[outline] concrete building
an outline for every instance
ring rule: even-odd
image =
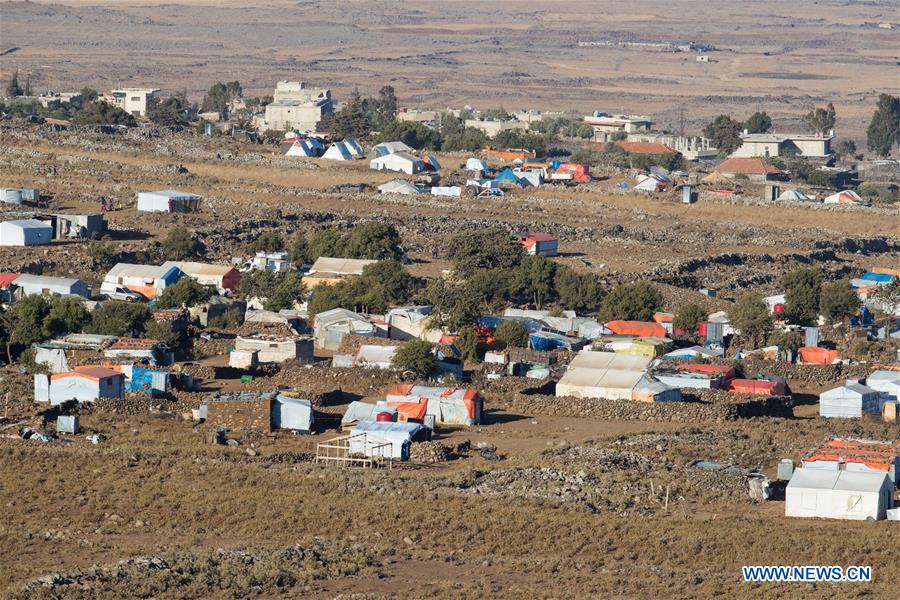
[[[53,227],[48,223],[32,219],[8,221],[0,223],[0,246],[24,246],[43,245],[50,244],[53,237]]]
[[[787,134],[755,133],[751,134],[746,132],[741,135],[742,145],[731,154],[732,157],[746,158],[753,157],[776,157],[786,154],[793,154],[815,159],[830,159],[833,155],[830,145],[834,137],[833,132],[824,135],[816,134]]]
[[[652,122],[649,118],[644,116],[612,115],[600,111],[596,111],[591,115],[583,117],[583,121],[594,129],[594,141],[604,142],[608,141],[613,134],[627,134],[641,132],[649,132],[652,127]]]
[[[147,105],[150,99],[156,96],[159,90],[152,88],[122,88],[113,90],[102,98],[106,101],[132,115],[142,117],[146,116]]]
[[[470,128],[479,130],[483,132],[489,137],[493,137],[502,131],[511,130],[526,131],[530,128],[527,122],[516,120],[487,120],[469,119],[464,122],[466,128]]]
[[[301,81],[290,81],[284,80],[277,83],[273,96],[274,101],[266,106],[265,117],[261,120],[257,119],[257,127],[261,132],[269,129],[282,130],[314,131],[324,116],[334,112],[334,103],[329,89],[311,88]]]
[[[103,214],[97,213],[93,214],[56,214],[51,216],[51,222],[53,226],[55,239],[99,239],[107,232],[107,223]]]

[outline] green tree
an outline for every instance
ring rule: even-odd
[[[293,308],[295,304],[303,301],[306,296],[306,288],[297,272],[291,271],[252,270],[243,274],[239,286],[239,294],[243,299],[260,298],[265,310],[276,312],[280,310]]]
[[[888,156],[891,152],[892,147],[900,143],[900,97],[883,93],[879,95],[877,105],[867,130],[867,148],[883,157]]]
[[[478,337],[472,327],[465,327],[460,330],[455,342],[455,344],[460,351],[462,355],[463,360],[474,362],[478,360],[477,345],[478,347]]]
[[[9,313],[9,320],[11,324],[9,331],[9,339],[11,343],[20,349],[24,349],[42,340],[44,333],[44,323],[51,310],[50,302],[46,297],[38,295],[28,295],[14,303]]]
[[[186,113],[187,108],[179,98],[173,96],[162,100],[156,97],[151,98],[148,104],[146,112],[147,118],[156,125],[164,127],[182,127],[188,124]]]
[[[6,96],[12,98],[23,95],[23,91],[19,83],[19,72],[17,67],[13,73],[7,85],[6,90]]]
[[[99,92],[92,88],[85,86],[80,90],[81,100],[83,105],[96,101],[99,97]]]
[[[830,101],[826,108],[816,107],[810,110],[807,114],[803,116],[802,120],[813,133],[820,134],[824,134],[833,129],[836,122],[836,113],[835,108]]]
[[[848,280],[842,280],[824,284],[821,289],[820,298],[820,312],[827,318],[829,322],[836,323],[857,313],[862,305],[861,301]]]
[[[231,98],[227,85],[221,82],[217,82],[211,86],[202,101],[202,110],[205,112],[213,112],[222,113],[226,112]]]
[[[43,322],[42,331],[44,337],[54,337],[62,334],[81,332],[86,323],[91,319],[83,301],[79,297],[65,296],[55,296],[51,298],[49,311]]]
[[[784,351],[788,351],[795,355],[799,349],[803,346],[804,340],[798,331],[779,330],[772,333],[768,339],[768,344],[776,346]]]
[[[727,115],[719,115],[711,122],[704,127],[703,131],[703,135],[711,140],[711,144],[722,153],[729,154],[733,152],[743,144],[742,140],[740,136],[743,128],[743,124]]]
[[[276,252],[284,250],[284,242],[281,236],[276,232],[267,230],[262,232],[251,242],[246,247],[248,252],[254,253],[259,252]]]
[[[182,347],[183,337],[180,331],[175,330],[170,322],[162,321],[157,321],[151,318],[145,324],[145,334],[146,338],[156,340],[163,342],[169,347],[174,349]]]
[[[493,336],[498,340],[502,341],[507,346],[524,348],[528,346],[529,338],[528,333],[524,326],[519,321],[508,319],[502,322],[496,329]]]
[[[336,229],[326,229],[315,233],[310,240],[309,248],[310,252],[309,257],[311,262],[322,256],[329,257],[345,257],[346,240]]]
[[[137,124],[134,116],[117,107],[111,105],[105,102],[95,102],[86,105],[76,114],[72,117],[72,123],[79,126],[86,125],[123,125],[131,128]]]
[[[427,302],[432,305],[433,312],[430,318],[432,326],[439,328],[446,328],[453,332],[457,332],[476,323],[481,314],[481,300],[465,281],[437,278],[430,282],[423,295]]]
[[[740,332],[742,339],[755,347],[764,341],[772,329],[773,321],[767,306],[759,294],[749,292],[740,297],[729,314],[731,322]]]
[[[619,285],[608,294],[601,304],[599,316],[601,321],[606,322],[617,320],[628,320],[649,321],[654,313],[661,308],[663,301],[662,296],[654,284],[644,281]]]
[[[185,276],[173,285],[166,287],[158,298],[156,304],[160,308],[167,309],[184,308],[188,308],[205,303],[213,294],[212,290],[190,277]]]
[[[852,139],[841,139],[835,146],[835,151],[839,158],[853,158],[857,153],[857,147],[855,143]]]
[[[344,282],[342,282],[332,285],[321,285],[317,286],[311,296],[308,306],[308,313],[311,316],[337,308],[346,308],[351,310],[356,308],[354,294],[354,290]]]
[[[512,118],[508,111],[501,107],[493,107],[485,110],[481,112],[481,116],[486,119],[490,119],[504,121],[511,120]]]
[[[820,298],[822,281],[821,273],[817,269],[812,268],[808,269],[798,269],[784,275],[780,282],[785,290],[785,298],[784,315],[787,320],[793,323],[807,325],[815,323],[819,313]]]
[[[771,129],[772,123],[772,119],[763,111],[761,112],[757,111],[746,120],[744,124],[744,128],[747,132],[752,134],[757,133],[766,133]]]
[[[325,120],[324,128],[341,137],[355,137],[361,139],[368,137],[372,130],[372,125],[366,113],[365,105],[358,91],[354,89],[350,96],[342,106],[331,118]]]
[[[393,120],[384,123],[379,134],[375,137],[374,142],[400,141],[415,149],[422,149],[435,150],[441,148],[442,138],[438,132],[420,123]]]
[[[343,251],[346,257],[377,260],[390,259],[400,259],[403,254],[401,247],[401,238],[396,228],[391,224],[378,221],[366,221],[355,226],[347,238],[346,242],[343,246]]]
[[[143,330],[145,324],[150,317],[149,309],[145,304],[120,301],[109,301],[93,311],[90,322],[84,330],[88,333],[131,337],[139,335]]]
[[[510,301],[511,292],[516,290],[514,282],[514,273],[506,269],[480,269],[469,275],[463,284],[467,290],[466,296],[477,302],[476,310],[482,313],[498,311]]]
[[[528,302],[534,306],[537,310],[541,310],[545,304],[552,302],[556,299],[557,294],[555,286],[557,264],[541,254],[532,256],[523,256],[520,264],[515,273],[513,280],[514,291],[518,295],[528,298]]]
[[[478,229],[465,229],[451,236],[448,240],[446,246],[446,256],[452,262],[455,273],[461,277],[467,277],[479,269],[513,269],[519,265],[524,255],[523,245],[506,230],[498,225],[486,228]]]
[[[398,112],[398,102],[393,86],[386,85],[380,88],[377,102],[375,103],[374,118],[375,125],[380,129],[383,128],[389,124],[394,123]]]
[[[462,119],[450,112],[445,112],[440,114],[439,125],[439,131],[443,137],[450,135],[457,135],[462,134],[465,129],[464,121]]]
[[[422,340],[414,339],[401,344],[397,349],[392,360],[392,367],[405,372],[410,372],[419,377],[424,377],[434,372],[437,367],[437,363],[432,351],[434,346],[429,342]]]
[[[673,328],[683,331],[689,335],[697,334],[698,328],[698,323],[707,319],[707,312],[701,305],[694,303],[690,303],[681,307],[674,317],[673,322]]]
[[[199,254],[200,248],[200,244],[186,228],[177,226],[169,230],[161,245],[161,251],[165,259],[179,261],[195,257]]]
[[[311,264],[313,261],[311,251],[311,246],[309,240],[301,234],[298,234],[291,242],[288,250],[291,262],[297,265]]]
[[[369,312],[381,313],[389,308],[406,302],[410,296],[410,286],[412,278],[400,262],[396,260],[381,260],[381,261],[365,266],[361,276],[355,280],[350,280],[359,292],[355,304],[365,306]]]
[[[484,132],[480,130],[472,128],[464,128],[464,130],[458,133],[449,133],[445,135],[441,148],[444,152],[458,152],[462,151],[469,152],[475,152],[484,148],[488,145],[488,138]]]
[[[497,147],[502,148],[516,148],[530,150],[534,151],[538,156],[545,154],[547,149],[547,138],[543,135],[537,133],[525,131],[508,129],[498,132],[492,139],[492,144]]]
[[[565,265],[557,265],[554,286],[558,295],[560,305],[566,308],[580,312],[597,312],[603,297],[603,290],[598,279],[594,274],[577,272]]]
[[[30,79],[30,75],[27,75],[26,78],[25,86],[23,90],[23,94],[26,96],[32,96],[33,92]]]

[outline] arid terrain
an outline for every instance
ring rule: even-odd
[[[489,7],[468,0],[421,4],[403,9],[370,0],[338,3],[265,1],[248,4],[231,1],[180,0],[163,4],[136,0],[71,0],[63,2],[2,2],[2,46],[17,50],[0,57],[0,75],[4,80],[15,67],[31,75],[35,89],[64,90],[89,84],[99,90],[120,86],[158,87],[170,92],[183,89],[196,98],[216,81],[241,80],[246,94],[271,94],[275,81],[300,79],[331,90],[341,100],[355,87],[371,95],[383,84],[393,85],[403,105],[436,108],[465,105],[584,112],[594,110],[652,115],[660,127],[695,132],[714,115],[725,113],[744,118],[760,107],[774,117],[777,129],[797,127],[797,118],[811,107],[833,101],[838,113],[837,131],[844,136],[861,139],[878,92],[897,87],[898,40],[896,3],[889,0],[866,2],[799,0],[790,2],[682,1],[676,5],[655,0],[621,3],[574,1],[559,5],[542,2],[492,2]],[[712,46],[709,63],[695,62],[697,53],[669,52],[633,46],[578,46],[596,42],[670,43],[691,41]],[[893,23],[894,29],[879,29],[877,23]]]
[[[817,420],[814,406],[800,402],[792,417],[727,418],[680,412],[588,411],[563,404],[548,413],[520,378],[485,384],[487,423],[470,430],[444,431],[437,440],[452,458],[373,472],[329,469],[309,463],[316,443],[335,435],[332,419],[352,398],[378,398],[391,378],[287,365],[249,384],[219,378],[206,390],[272,387],[329,394],[318,418],[325,430],[310,436],[258,436],[235,448],[204,444],[204,432],[178,417],[204,396],[193,392],[162,404],[128,401],[121,407],[102,405],[82,411],[84,434],[100,433],[109,439],[96,447],[81,436],[46,445],[10,437],[0,441],[2,584],[10,597],[297,597],[332,597],[358,592],[363,597],[718,597],[893,597],[892,564],[900,548],[895,528],[867,523],[785,520],[782,502],[752,503],[743,475],[703,472],[685,465],[702,458],[773,473],[779,458],[799,458],[830,435],[896,440],[898,428],[868,419],[854,423]],[[644,278],[659,281],[670,307],[696,300],[721,309],[750,282],[768,290],[778,273],[800,263],[817,265],[832,275],[855,273],[870,265],[897,265],[900,215],[892,208],[761,205],[749,191],[744,200],[705,199],[686,207],[673,195],[650,198],[613,192],[614,179],[596,181],[588,191],[554,188],[497,199],[443,200],[334,191],[347,181],[373,185],[390,178],[357,165],[328,165],[318,160],[286,160],[267,147],[143,129],[115,135],[5,126],[2,133],[2,177],[12,185],[39,181],[56,209],[97,211],[100,193],[115,201],[109,219],[117,253],[149,249],[175,224],[188,225],[203,240],[209,260],[226,259],[263,228],[289,235],[373,217],[398,226],[418,273],[433,276],[446,266],[441,242],[451,231],[473,224],[502,223],[513,229],[543,227],[559,236],[567,263],[580,270],[593,269],[611,283]],[[866,585],[749,585],[740,581],[741,564],[872,564],[876,581]],[[3,250],[3,268],[82,275],[96,284],[102,274],[92,268],[91,243]],[[133,209],[135,190],[173,187],[203,194],[208,209],[197,215],[142,215]],[[34,411],[29,377],[7,368],[0,385],[11,396],[6,412],[13,423],[54,418]],[[857,373],[828,367],[815,372],[796,367],[785,373],[800,398]],[[221,340],[194,347],[204,373],[227,363]],[[721,298],[713,301],[692,290],[702,285],[721,287]],[[502,461],[483,459],[478,443],[496,447]],[[464,157],[441,156],[450,170]]]

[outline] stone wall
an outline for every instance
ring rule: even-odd
[[[273,400],[269,399],[235,400],[216,400],[208,402],[208,409],[206,421],[207,425],[215,429],[222,426],[229,432],[245,432],[250,431],[271,432],[271,413]]]

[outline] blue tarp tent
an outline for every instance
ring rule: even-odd
[[[522,183],[517,176],[508,166],[496,176],[494,180],[504,182],[502,181],[507,181],[522,185]]]
[[[530,334],[529,338],[531,346],[534,350],[545,351],[549,351],[557,349],[565,349],[574,351],[578,351],[584,346],[585,342],[579,338],[574,338],[545,331],[539,331]]]
[[[878,284],[889,284],[893,282],[896,276],[891,274],[886,273],[882,273],[866,272],[859,278],[871,282]]]
[[[167,392],[169,372],[155,370],[134,366],[131,370],[131,377],[126,384],[126,391],[131,392],[143,392],[148,393],[152,396],[159,396],[163,395]]]

